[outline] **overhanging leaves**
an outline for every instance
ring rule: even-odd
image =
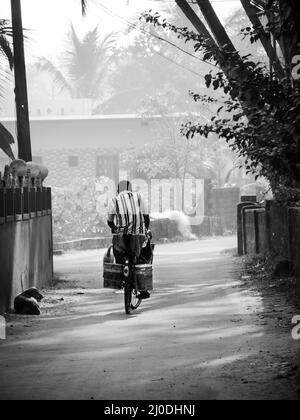
[[[87,15],[86,14],[87,6],[87,0],[81,0],[82,12],[83,16]]]
[[[0,34],[0,54],[4,55],[7,59],[11,70],[13,69],[14,61],[13,57],[13,53],[9,42],[5,36]]]
[[[11,71],[13,68],[14,63],[13,60],[13,54],[11,45],[10,40],[11,37],[12,39],[12,29],[8,21],[6,20],[0,19],[0,55],[3,55],[8,61]]]
[[[255,64],[249,55],[241,57],[235,52],[229,52],[224,48],[216,47],[207,41],[203,36],[184,28],[179,28],[161,19],[158,13],[154,14],[150,11],[143,14],[143,18],[147,22],[172,32],[182,39],[193,43],[195,51],[202,53],[204,58],[208,60],[212,59],[223,71],[216,73],[210,73],[205,76],[205,82],[207,87],[221,92],[223,107],[216,111],[209,124],[195,123],[191,122],[182,127],[182,132],[188,139],[192,139],[197,135],[207,138],[211,133],[226,141],[233,151],[237,152],[241,159],[246,159],[246,168],[249,173],[264,176],[269,180],[276,198],[280,198],[280,191],[284,191],[287,198],[292,190],[292,199],[300,203],[300,82],[291,83],[290,77],[282,78],[271,77],[270,70],[261,64]],[[207,95],[191,93],[194,100],[206,105],[211,99]],[[297,32],[294,27],[292,33]]]
[[[14,160],[15,158],[12,150],[10,145],[13,144],[14,144],[14,139],[10,132],[0,123],[0,147],[3,151],[10,159]]]

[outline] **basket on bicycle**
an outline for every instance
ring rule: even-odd
[[[118,290],[122,289],[123,281],[123,265],[119,264],[111,263],[104,263],[103,268],[103,287]],[[135,267],[138,289],[143,290],[153,291],[153,266],[149,264],[142,264],[140,265],[136,265]]]

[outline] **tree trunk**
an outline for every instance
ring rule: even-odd
[[[219,62],[220,67],[231,84],[236,85],[236,80],[238,80],[242,83],[245,79],[248,71],[245,67],[239,53],[235,48],[222,24],[219,19],[209,1],[210,0],[196,0],[206,20],[208,25],[216,40],[216,42],[201,20],[189,5],[186,0],[175,0],[177,4],[183,11],[187,17],[195,27],[200,35],[208,39],[213,47],[217,47],[214,59]],[[245,99],[239,99],[246,116],[250,115],[249,109],[255,108],[257,105],[257,100],[252,98],[258,98],[259,96],[258,92],[249,91],[244,92]]]
[[[286,61],[287,66],[291,68],[292,57],[300,54],[300,27],[299,23],[300,19],[299,5],[299,1],[291,0],[279,0],[279,5],[281,21],[283,26],[283,33],[284,53]]]
[[[190,22],[191,22],[197,31],[216,52],[213,58],[217,61],[220,61],[220,56],[217,52],[221,45],[215,41],[213,37],[204,24],[195,12],[192,7],[188,4],[186,0],[175,0],[177,4],[181,9]],[[220,67],[228,79],[229,81],[231,78],[230,71],[230,67],[227,62],[225,66],[224,61],[220,63]],[[231,43],[234,52],[239,56],[238,53],[234,48],[233,44]],[[210,26],[211,29],[211,25]]]
[[[235,53],[237,52],[223,25],[222,25],[209,0],[196,0],[197,4],[198,4],[200,9],[216,40],[219,46],[223,48],[227,51],[231,53]]]
[[[260,39],[263,46],[267,54],[270,59],[272,67],[273,67],[278,78],[282,79],[285,77],[285,73],[278,57],[276,51],[273,46],[269,35],[265,32],[262,24],[259,18],[258,13],[258,9],[250,3],[250,0],[241,0],[242,5],[249,19],[254,27],[259,30],[260,34]]]
[[[175,0],[176,3],[180,8],[187,18],[192,24],[198,32],[201,35],[213,46],[217,46],[217,45],[209,31],[190,5],[185,1],[187,0]]]
[[[22,21],[21,6],[20,0],[11,0],[12,25],[13,29],[14,60],[15,84],[15,97],[16,103],[18,150],[19,158],[27,162],[32,160],[30,129],[29,118],[28,101],[25,63],[24,44]]]

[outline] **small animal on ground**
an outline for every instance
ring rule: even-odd
[[[15,312],[16,314],[25,315],[40,315],[41,313],[40,308],[38,302],[40,302],[44,298],[37,289],[38,288],[32,287],[17,296],[14,301],[14,306]]]

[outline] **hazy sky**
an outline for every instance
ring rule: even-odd
[[[29,39],[27,42],[27,61],[29,62],[37,56],[43,55],[49,57],[53,57],[62,51],[66,32],[71,21],[79,33],[98,25],[103,33],[118,30],[124,30],[127,25],[121,18],[134,22],[134,16],[140,11],[152,9],[158,10],[158,2],[147,0],[130,0],[128,7],[127,0],[90,0],[87,17],[83,18],[81,14],[80,0],[22,0],[23,18],[23,26],[31,30],[27,35]],[[239,7],[239,0],[213,0],[212,2],[217,12],[221,19],[225,18],[234,10]],[[0,0],[0,18],[10,18],[10,0]],[[161,0],[169,3],[173,0]],[[122,18],[117,17],[117,13]]]

